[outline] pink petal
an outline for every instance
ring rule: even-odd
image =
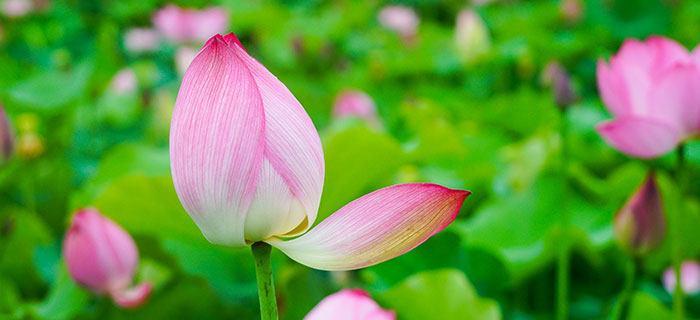
[[[670,125],[661,121],[653,119],[629,117],[624,117],[600,124],[597,129],[606,142],[618,150],[631,156],[643,158],[650,158],[662,155],[672,150],[681,140],[681,136],[677,129]]]
[[[191,25],[189,26],[191,35],[193,41],[203,41],[217,34],[226,32],[229,27],[229,13],[222,7],[210,7],[198,11],[192,10],[190,11],[191,19]]]
[[[344,90],[336,97],[333,108],[333,117],[337,119],[348,118],[353,117],[362,119],[375,128],[380,126],[379,118],[377,116],[375,103],[369,95],[361,91],[355,90]]]
[[[97,293],[105,293],[111,290],[125,288],[131,283],[138,261],[138,252],[132,238],[120,227],[108,219],[99,214],[95,209],[82,209],[75,214],[70,228],[66,235],[63,245],[64,258],[70,275],[75,281]]]
[[[362,268],[394,258],[414,248],[445,227],[455,219],[465,198],[469,195],[468,191],[453,190],[434,184],[401,184],[381,189],[359,198],[340,209],[303,236],[289,241],[271,240],[267,242],[277,247],[299,263],[321,270],[346,270]]]
[[[345,289],[329,296],[322,300],[303,320],[392,320],[397,319],[393,311],[384,310],[374,301],[370,298],[369,294],[362,290],[358,289]]]
[[[695,64],[678,64],[671,67],[658,77],[654,86],[651,90],[650,97],[650,116],[658,118],[669,124],[674,124],[684,138],[700,132],[700,70]]]
[[[304,232],[312,225],[316,218],[323,186],[324,170],[323,152],[319,136],[311,120],[302,106],[285,85],[245,51],[235,35],[229,34],[225,38],[253,76],[262,100],[265,114],[265,158],[269,166],[271,177],[266,180],[278,180],[283,186],[264,188],[259,186],[260,197],[273,199],[283,194],[290,199],[285,206],[291,206],[292,210],[275,211],[254,207],[249,214],[249,219],[261,220],[251,225],[264,225],[275,220],[289,221],[287,224],[278,224],[281,229],[266,232],[258,230],[257,239],[248,240],[262,240],[270,236],[278,235],[282,232],[288,235],[295,235]],[[303,214],[306,221],[299,221],[298,212]],[[296,205],[300,205],[300,210],[294,210]]]
[[[172,174],[177,193],[183,205],[210,242],[235,246],[245,245],[244,228],[246,214],[253,200],[263,161],[265,147],[263,102],[258,91],[256,82],[244,63],[221,36],[211,38],[190,65],[183,78],[172,119],[170,137],[170,150]]]
[[[599,60],[597,67],[597,81],[600,94],[603,102],[613,115],[618,116],[623,116],[631,113],[632,109],[630,105],[629,96],[626,85],[618,73],[613,72],[610,66],[606,64],[603,60]]]
[[[152,285],[149,283],[142,283],[137,286],[132,288],[116,291],[111,294],[113,301],[119,306],[126,309],[131,309],[136,308],[140,306],[146,302],[150,295],[152,291]]]

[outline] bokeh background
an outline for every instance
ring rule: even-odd
[[[325,296],[345,287],[363,288],[401,319],[548,319],[554,314],[556,245],[564,238],[573,239],[571,319],[605,318],[612,312],[623,284],[626,257],[614,240],[612,224],[614,214],[643,179],[649,166],[657,169],[665,198],[678,197],[678,192],[668,174],[677,159],[673,153],[649,163],[631,159],[606,145],[595,131],[595,124],[610,117],[601,103],[595,81],[596,61],[616,52],[624,38],[666,35],[692,49],[700,40],[700,2],[692,0],[646,0],[420,1],[225,0],[221,1],[175,1],[171,4],[189,8],[219,7],[228,14],[227,30],[237,33],[247,50],[285,83],[305,107],[322,136],[327,169],[319,220],[364,193],[396,182],[428,181],[473,191],[456,222],[418,248],[394,260],[359,271],[332,273],[308,269],[275,251],[273,263],[282,319],[300,319]],[[153,14],[171,3],[152,0],[92,1],[0,0],[0,102],[10,119],[15,150],[0,165],[0,317],[12,319],[256,319],[258,312],[255,278],[250,250],[220,247],[207,243],[180,205],[169,174],[168,127],[182,72],[202,41],[173,41],[153,28]],[[84,206],[93,206],[128,230],[137,241],[141,258],[137,278],[155,283],[150,301],[137,310],[125,311],[77,286],[68,276],[61,258],[61,242],[73,212]],[[672,299],[661,283],[661,272],[670,265],[670,244],[666,241],[643,260],[629,315],[635,319],[666,319]],[[682,252],[689,259],[700,254],[700,183],[700,143],[689,143],[684,152],[693,171],[689,203],[684,210]],[[343,90],[361,90],[370,96],[376,107],[375,120],[333,116],[333,107]],[[379,18],[388,4],[413,8],[418,22],[411,33]],[[700,317],[700,295],[687,298],[688,316]],[[562,210],[569,212],[572,224],[563,229],[558,221]],[[467,10],[467,30],[458,29],[457,16]],[[562,166],[563,149],[571,161]],[[560,135],[561,126],[569,127],[569,135]]]

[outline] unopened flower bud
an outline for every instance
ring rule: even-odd
[[[623,207],[616,215],[614,223],[614,230],[616,238],[621,247],[634,255],[643,255],[658,246],[665,234],[666,229],[661,197],[658,187],[656,183],[654,174],[649,174],[643,183],[631,197]]]

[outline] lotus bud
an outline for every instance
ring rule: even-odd
[[[581,0],[562,0],[560,3],[560,11],[565,21],[572,24],[578,22],[581,18],[583,14],[583,4]]]
[[[151,284],[144,282],[132,288],[132,283],[139,259],[136,245],[130,235],[119,226],[93,209],[81,209],[74,215],[71,226],[66,235],[63,245],[63,254],[70,276],[80,285],[99,295],[107,295],[111,297],[115,304],[123,308],[134,308],[143,304],[149,296],[152,288]]]
[[[357,118],[365,121],[372,126],[376,128],[381,126],[376,110],[375,104],[371,97],[362,91],[354,90],[345,90],[339,94],[336,98],[333,109],[333,117],[337,119],[350,118]]]
[[[121,95],[126,94],[134,93],[137,89],[138,81],[135,73],[132,69],[124,68],[117,73],[112,79],[110,84],[110,88],[113,92]]]
[[[8,160],[12,155],[14,149],[14,145],[15,141],[13,130],[8,117],[3,107],[0,105],[0,164]]]
[[[686,261],[681,264],[681,268],[680,272],[681,276],[681,288],[686,294],[691,295],[700,292],[700,264],[696,261]],[[674,267],[669,267],[663,274],[663,284],[668,293],[674,294],[673,293],[676,287],[676,279]]]
[[[656,183],[654,174],[649,174],[643,183],[635,192],[619,212],[615,215],[614,228],[615,236],[620,246],[629,252],[634,255],[643,255],[657,247],[664,237],[666,229],[665,221],[660,192]]]
[[[542,78],[544,84],[551,87],[553,91],[556,105],[561,109],[564,109],[576,101],[577,97],[573,89],[569,74],[561,64],[557,62],[550,62],[543,71]]]
[[[415,11],[410,7],[398,5],[385,6],[380,12],[378,18],[381,25],[399,34],[406,42],[410,42],[415,38],[420,20]]]
[[[5,16],[15,18],[21,17],[26,15],[31,12],[34,8],[34,4],[33,4],[32,0],[4,0],[0,8]]]
[[[396,320],[395,312],[383,309],[373,300],[372,300],[368,293],[359,289],[345,289],[329,296],[324,299],[315,307],[311,311],[303,320],[342,320],[366,319],[377,320]]]
[[[458,13],[455,31],[455,40],[456,46],[461,57],[465,62],[469,63],[474,61],[489,51],[491,47],[491,41],[488,30],[485,23],[475,10],[465,9]]]
[[[156,30],[148,28],[132,28],[125,33],[124,40],[124,47],[130,52],[135,54],[152,52],[157,50],[160,44],[160,34]]]

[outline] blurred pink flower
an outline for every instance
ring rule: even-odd
[[[400,5],[392,5],[382,8],[378,17],[380,23],[385,27],[396,32],[405,39],[409,40],[415,37],[420,21],[419,17],[413,9],[409,7]]]
[[[124,42],[125,48],[129,51],[133,53],[137,53],[152,52],[157,50],[160,43],[160,35],[156,30],[148,28],[132,28],[126,32],[124,38]]]
[[[681,266],[681,287],[685,293],[691,295],[700,292],[700,264],[696,261],[684,261]],[[670,293],[674,292],[676,285],[676,279],[673,267],[669,267],[663,274],[663,283],[666,290]]]
[[[229,27],[229,16],[227,11],[221,7],[211,7],[200,10],[180,8],[174,5],[168,5],[155,13],[153,17],[153,23],[158,30],[169,40],[176,43],[201,43],[216,34],[225,32]]]
[[[491,46],[491,41],[488,29],[484,21],[474,9],[466,9],[460,11],[457,17],[455,29],[455,43],[461,58],[466,62],[470,62],[482,56],[490,50]]]
[[[32,0],[4,0],[1,7],[4,15],[8,17],[21,17],[29,13],[34,9],[34,5]]]
[[[361,119],[365,121],[376,128],[380,126],[380,122],[376,110],[375,104],[371,97],[362,91],[354,90],[344,90],[335,99],[333,110],[333,118],[340,119],[352,117]]]
[[[178,48],[175,54],[175,64],[179,74],[183,75],[197,54],[197,50],[187,46],[183,46]]]
[[[124,68],[117,73],[112,79],[110,85],[110,90],[118,94],[124,94],[133,93],[137,89],[138,81],[135,73],[132,69],[128,68]]]
[[[325,298],[307,314],[304,320],[392,320],[396,319],[396,314],[392,311],[382,309],[376,302],[372,300],[368,293],[359,289],[345,289],[329,296]]]
[[[15,141],[13,130],[8,117],[3,107],[0,104],[0,164],[1,164],[9,159],[13,153]]]
[[[116,304],[124,308],[135,308],[144,303],[150,294],[152,288],[150,284],[145,282],[131,288],[131,286],[138,262],[138,254],[136,246],[133,240],[127,232],[110,220],[103,216],[96,209],[81,209],[74,215],[71,226],[65,237],[63,245],[63,255],[70,275],[76,282],[97,294],[108,294]]]
[[[637,189],[620,211],[615,215],[614,227],[615,237],[620,245],[631,253],[637,255],[642,255],[647,253],[659,245],[665,236],[666,228],[665,219],[661,197],[655,178],[654,174],[650,173],[645,179],[641,186]]]
[[[344,206],[309,231],[317,217],[324,177],[324,160],[320,139],[314,125],[302,106],[282,82],[246,52],[234,34],[213,36],[191,63],[183,78],[172,119],[170,135],[170,158],[175,189],[183,206],[210,242],[230,246],[245,246],[262,240],[276,247],[298,262],[314,268],[326,270],[345,270],[361,268],[388,260],[411,250],[448,225],[454,220],[469,192],[423,183],[395,185],[368,194]]]
[[[667,153],[684,140],[700,133],[700,72],[697,64],[700,60],[700,50],[696,49],[692,55],[684,48],[672,40],[660,37],[652,37],[643,42],[632,40],[626,40],[619,52],[611,58],[609,64],[599,60],[597,71],[598,85],[603,102],[616,119],[598,125],[598,131],[609,144],[628,155],[643,158],[653,158]]]

